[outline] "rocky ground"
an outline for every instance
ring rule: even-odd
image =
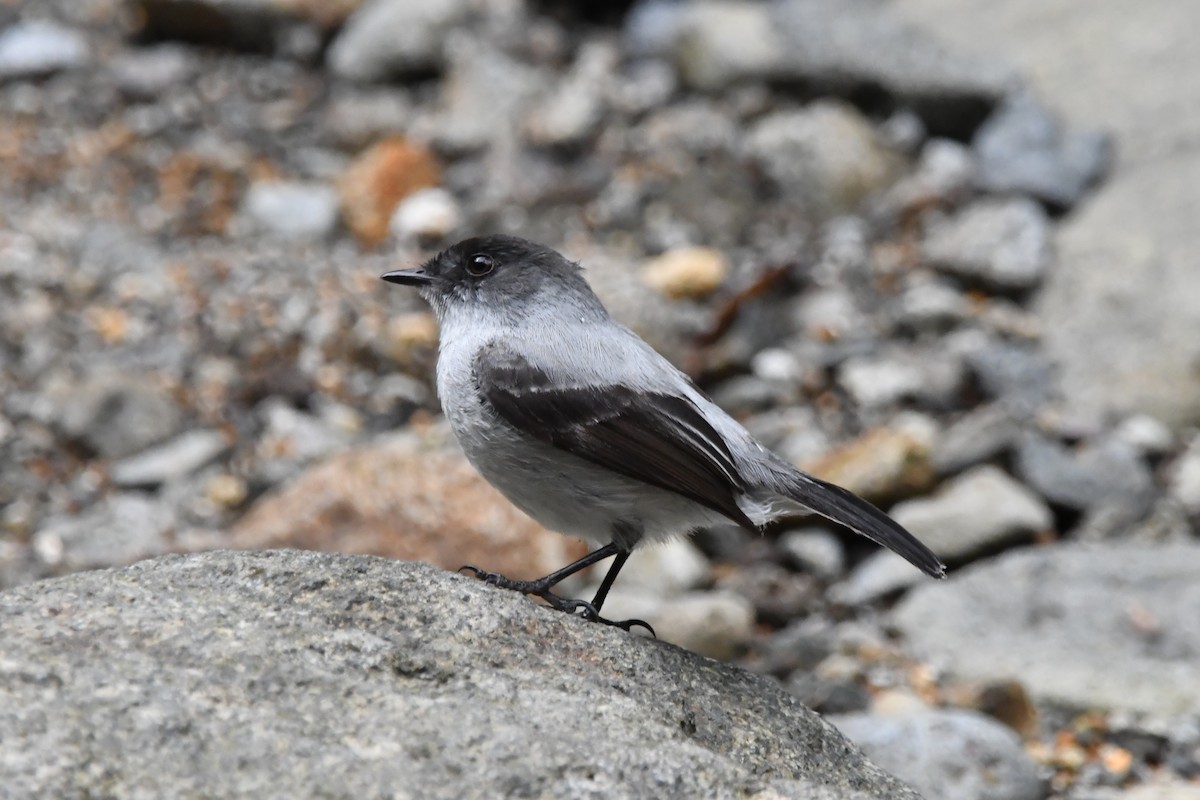
[[[648,618],[665,639],[771,676],[858,741],[871,758],[932,798],[1192,798],[1200,771],[1200,602],[1192,578],[1200,567],[1200,382],[1195,381],[1198,282],[1184,262],[1192,203],[1166,192],[1195,160],[1175,100],[1128,67],[1129,116],[1160,114],[1162,126],[1073,112],[1086,125],[1070,125],[1035,92],[1044,70],[1007,68],[994,54],[1011,17],[988,33],[989,56],[973,50],[947,0],[614,3],[592,12],[545,0],[280,2],[276,0],[30,0],[0,5],[0,589],[175,551],[288,546],[378,554],[454,567],[467,560],[532,578],[582,552],[580,544],[536,528],[477,478],[448,439],[430,383],[437,328],[419,299],[376,278],[463,236],[498,229],[545,241],[579,260],[611,310],[689,372],[768,445],[798,464],[884,505],[953,567],[946,583],[927,583],[899,560],[812,519],[755,537],[731,528],[641,554],[614,589],[611,612]],[[1091,43],[1110,31],[1129,57],[1094,56],[1106,65],[1169,57],[1146,42],[1182,41],[1164,0],[1130,34],[1108,6],[1088,18]],[[912,18],[947,30],[937,40]]]
[[[917,800],[919,795],[870,762],[843,735],[771,680],[672,646],[536,608],[520,597],[417,562],[288,550],[247,553],[225,551],[154,559],[123,570],[83,573],[0,595],[0,630],[6,638],[5,674],[19,676],[0,685],[0,727],[5,731],[4,788],[7,797],[105,797],[572,798],[812,798],[816,800]],[[56,721],[48,725],[29,724],[37,716]]]

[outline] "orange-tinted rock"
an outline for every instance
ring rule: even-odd
[[[294,548],[371,554],[430,562],[450,570],[469,563],[516,578],[537,578],[585,554],[584,543],[546,530],[519,511],[480,477],[459,452],[440,443],[436,428],[426,435],[410,432],[376,444],[341,453],[309,469],[290,484],[260,500],[232,529],[233,546],[243,548]]]
[[[426,148],[397,135],[381,140],[359,155],[344,172],[339,183],[343,217],[347,225],[365,246],[375,246],[387,236],[390,218],[401,200],[420,189],[438,186],[441,181],[441,170],[435,155]]]
[[[643,282],[666,297],[700,299],[712,294],[725,280],[729,271],[728,260],[719,249],[705,247],[684,247],[670,250],[646,262],[641,273]]]
[[[844,487],[870,500],[877,502],[910,496],[931,486],[934,481],[934,473],[929,460],[930,442],[923,432],[896,427],[886,427],[873,429],[808,463],[800,465],[802,469],[818,477]]]

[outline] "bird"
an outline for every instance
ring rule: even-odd
[[[625,629],[650,626],[643,620],[611,621],[600,614],[614,581],[637,546],[691,534],[703,528],[731,522],[754,532],[777,520],[812,513],[826,517],[901,555],[928,576],[945,577],[945,567],[932,551],[877,507],[847,490],[802,471],[764,446],[681,371],[630,329],[614,320],[586,281],[582,267],[551,248],[515,236],[496,234],[467,238],[439,252],[419,267],[389,271],[380,277],[387,282],[416,288],[432,309],[440,330],[435,385],[444,414],[469,463],[513,504],[547,529],[589,540],[597,549],[538,580],[515,580],[470,564],[460,569],[492,585],[539,597],[552,608]],[[591,601],[562,597],[553,590],[567,577],[608,558],[613,560]]]

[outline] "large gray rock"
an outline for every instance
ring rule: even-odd
[[[1059,231],[1060,264],[1052,270],[1036,307],[1044,332],[1044,345],[1061,368],[1061,392],[1081,411],[1097,414],[1105,412],[1144,412],[1175,425],[1200,422],[1200,383],[1195,376],[1200,357],[1200,275],[1195,268],[1194,254],[1200,250],[1200,233],[1196,226],[1195,186],[1200,183],[1200,151],[1127,173],[1118,172],[1112,183]]]
[[[949,481],[933,496],[900,502],[891,511],[892,516],[921,540],[942,559],[959,560],[1031,538],[1036,534],[1051,529],[1054,521],[1051,511],[1039,497],[995,466],[983,464]]]
[[[1192,714],[1200,705],[1200,629],[1195,619],[1200,603],[1200,546],[1188,544],[1153,547],[1126,545],[1087,546],[1065,545],[1022,550],[951,575],[946,582],[917,588],[898,606],[893,620],[921,656],[935,659],[963,678],[983,680],[1019,680],[1037,699],[1078,709],[1116,709],[1170,716]]]
[[[650,639],[538,608],[522,597],[426,565],[358,556],[274,551],[171,556],[120,570],[80,574],[0,594],[0,726],[5,738],[0,770],[7,797],[105,796],[312,797],[706,797],[917,798],[916,794],[871,764],[839,733],[768,680]]]
[[[1003,67],[949,50],[917,28],[905,24],[874,0],[780,0],[771,4],[739,0],[708,0],[674,5],[647,1],[631,19],[628,34],[636,49],[669,51],[686,84],[713,91],[742,80],[774,80],[797,83],[850,97],[865,92],[884,92],[915,108],[934,132],[969,135],[1008,88],[1013,76]]]
[[[982,58],[971,44],[947,45],[918,27],[906,24],[889,6],[870,0],[780,0],[773,4],[775,29],[785,44],[785,74],[790,78],[842,93],[884,92],[916,110],[931,132],[961,137],[970,134],[1017,79],[1001,61]]]
[[[1200,104],[1180,101],[1200,95],[1200,49],[1193,46],[1193,31],[1200,27],[1200,5],[1189,0],[1147,0],[1132,16],[1123,0],[1097,0],[1084,6],[1067,0],[1019,0],[998,4],[984,0],[899,0],[889,5],[904,18],[926,24],[952,43],[971,46],[980,56],[1005,59],[1027,75],[1046,104],[1063,111],[1069,126],[1112,131],[1120,158],[1108,183],[1064,224],[1057,239],[1058,265],[1050,271],[1038,309],[1048,348],[1062,368],[1062,387],[1073,406],[1092,412],[1140,410],[1176,425],[1200,420],[1200,385],[1194,369],[1200,354],[1200,277],[1194,256],[1200,249],[1196,187],[1200,182]]]
[[[931,798],[953,798],[957,800],[1040,800],[1045,796],[1036,765],[1024,749],[1019,736],[1001,723],[977,712],[961,710],[930,710],[893,715],[863,713],[832,717],[831,721],[869,754]]]

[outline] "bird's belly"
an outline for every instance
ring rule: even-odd
[[[548,529],[602,543],[613,540],[614,530],[625,531],[639,538],[655,540],[688,533],[698,527],[726,521],[724,517],[684,497],[635,480],[585,461],[544,443],[528,438],[501,420],[493,420],[487,427],[487,437],[455,431],[467,457],[477,470],[513,504]]]

